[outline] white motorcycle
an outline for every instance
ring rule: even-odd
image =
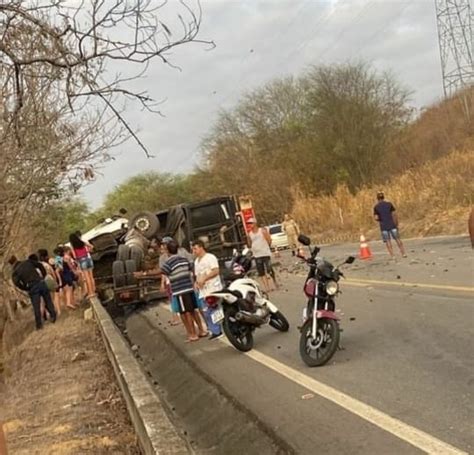
[[[278,331],[285,332],[289,330],[289,324],[287,319],[265,295],[256,280],[244,277],[235,280],[225,289],[211,293],[205,300],[209,306],[216,309],[211,316],[214,323],[222,323],[223,330],[230,343],[238,350],[244,352],[250,351],[253,347],[253,333],[255,329],[267,323]]]

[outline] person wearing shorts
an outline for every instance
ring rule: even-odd
[[[247,221],[251,228],[249,234],[250,246],[256,263],[257,273],[261,280],[263,288],[267,292],[271,291],[268,278],[269,275],[272,279],[276,289],[278,288],[276,277],[271,262],[271,237],[267,229],[258,226],[255,219],[252,218]]]
[[[88,242],[84,242],[77,231],[69,236],[70,243],[72,247],[73,255],[78,264],[86,286],[86,291],[87,297],[94,296],[96,288],[93,273],[94,264],[90,252],[91,246]]]
[[[172,309],[179,313],[187,334],[187,341],[190,342],[198,341],[200,337],[207,337],[207,332],[204,328],[198,311],[198,303],[195,293],[192,275],[192,264],[185,257],[178,255],[178,244],[174,240],[167,243],[167,248],[169,257],[161,268],[161,272],[168,277],[170,283],[172,298]],[[195,323],[198,328],[198,332],[196,333]]]
[[[389,254],[392,258],[394,255],[391,239],[395,240],[403,257],[406,257],[405,249],[401,240],[398,228],[398,217],[395,208],[391,202],[385,201],[384,193],[380,191],[377,194],[377,203],[374,207],[373,211],[375,220],[379,223],[381,231],[382,239],[386,246]]]

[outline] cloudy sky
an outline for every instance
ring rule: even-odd
[[[412,104],[419,108],[438,100],[442,94],[442,86],[434,0],[422,0],[201,0],[203,16],[200,38],[213,40],[217,47],[210,52],[205,46],[192,44],[176,49],[170,57],[173,63],[181,66],[181,71],[166,66],[156,61],[140,84],[156,99],[165,101],[161,106],[164,117],[138,111],[132,105],[126,113],[132,124],[140,129],[140,137],[156,158],[147,159],[134,142],[130,141],[117,150],[115,161],[108,163],[94,182],[83,190],[83,196],[94,208],[101,204],[104,195],[130,176],[149,170],[164,172],[189,172],[199,161],[199,143],[215,121],[218,110],[229,108],[236,104],[241,94],[275,78],[301,73],[309,65],[365,59],[372,63],[375,68],[392,71],[399,80],[413,91]],[[176,0],[168,2],[166,14],[177,13],[179,5]]]

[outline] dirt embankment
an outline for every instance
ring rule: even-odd
[[[123,401],[95,323],[83,320],[83,310],[63,315],[54,325],[47,323],[42,331],[31,331],[23,342],[12,349],[5,356],[5,377],[0,396],[0,420],[4,421],[9,451],[17,455],[48,454],[140,454],[139,448]],[[15,331],[31,328],[31,309],[26,308]]]

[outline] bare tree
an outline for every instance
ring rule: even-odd
[[[213,42],[197,39],[201,22],[201,10],[198,1],[191,6],[182,0],[173,4],[173,16],[167,9],[167,3],[154,0],[60,0],[41,1],[25,0],[2,0],[0,7],[0,279],[4,271],[4,262],[15,247],[31,248],[33,239],[28,235],[29,221],[50,202],[71,191],[77,191],[82,184],[94,175],[94,164],[110,157],[111,149],[132,136],[148,157],[148,151],[126,119],[124,108],[126,101],[136,101],[145,110],[157,112],[158,104],[144,91],[137,89],[139,80],[153,61],[173,66],[169,59],[173,48],[192,42],[213,46]],[[120,69],[114,74],[113,67]]]
[[[155,58],[170,66],[169,54],[173,48],[192,42],[214,46],[213,42],[197,39],[201,22],[201,9],[198,1],[193,9],[183,0],[178,1],[181,9],[172,25],[168,25],[159,18],[164,13],[167,3],[154,0],[52,0],[48,2],[36,1],[12,0],[0,3],[0,63],[4,79],[14,97],[8,104],[11,110],[13,125],[17,122],[24,103],[26,80],[32,73],[52,80],[51,89],[61,94],[67,102],[71,112],[88,105],[91,97],[99,99],[135,139],[148,156],[148,151],[125,119],[116,105],[117,95],[137,101],[147,110],[156,111],[157,104],[146,91],[138,91],[131,88],[132,82],[144,75],[149,65]],[[107,70],[111,62],[126,65],[121,67],[122,72],[113,76]]]

